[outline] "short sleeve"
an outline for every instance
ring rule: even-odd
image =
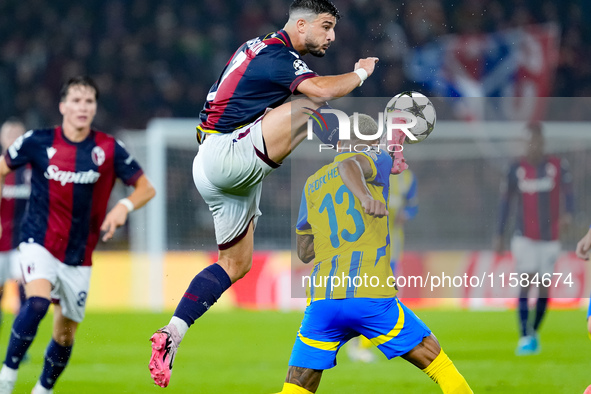
[[[33,131],[29,131],[17,138],[12,145],[8,148],[6,154],[4,155],[7,164],[10,169],[15,169],[32,161],[34,157],[34,150],[35,140],[33,137]]]
[[[296,228],[296,233],[300,235],[308,235],[312,234],[312,230],[311,226],[308,221],[308,213],[307,200],[305,192],[306,189],[304,188],[302,195]]]
[[[295,50],[290,50],[282,46],[280,49],[269,48],[270,50],[267,55],[273,58],[271,67],[269,67],[270,79],[274,82],[289,89],[292,93],[295,92],[300,83],[306,79],[318,76],[315,72],[310,69]]]
[[[342,153],[337,156],[334,160],[340,162],[352,157],[360,155],[366,157],[372,169],[372,173],[370,177],[365,179],[367,183],[373,182],[378,174],[378,170],[376,166],[376,160],[377,162],[376,154],[373,152],[365,153],[367,152],[350,152],[348,153]]]
[[[388,152],[384,150],[378,151],[370,151],[366,153],[371,159],[375,165],[376,169],[376,174],[372,182],[373,184],[378,185],[385,186],[390,184],[390,180],[391,170],[393,163],[392,158]]]
[[[139,178],[143,175],[143,170],[134,158],[127,151],[121,141],[116,140],[115,146],[114,165],[116,176],[122,180],[127,185],[134,185]]]

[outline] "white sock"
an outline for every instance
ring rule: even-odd
[[[185,321],[175,316],[174,315],[171,319],[169,324],[170,324],[174,325],[177,329],[182,339],[186,333],[188,331],[189,327]]]
[[[47,389],[40,384],[39,380],[33,389],[33,390],[31,394],[51,394],[53,393],[53,389]]]
[[[3,364],[1,369],[0,370],[0,380],[15,381],[16,381],[17,377],[18,370],[10,368]]]

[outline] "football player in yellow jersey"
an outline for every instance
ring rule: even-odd
[[[306,263],[316,260],[308,282],[309,303],[292,351],[287,377],[281,393],[315,393],[318,388],[323,370],[335,367],[337,351],[349,340],[363,334],[389,359],[400,356],[421,369],[439,385],[444,393],[463,394],[472,392],[466,381],[443,351],[435,337],[424,323],[397,299],[389,261],[389,243],[387,205],[389,190],[389,177],[392,161],[387,151],[376,148],[363,153],[342,153],[330,164],[323,167],[308,179],[304,188],[296,230],[298,256]],[[378,126],[370,116],[359,115],[358,128],[364,135],[377,135]],[[369,141],[353,140],[339,142],[339,150],[352,152],[351,146],[358,144],[377,144],[379,140]]]
[[[402,256],[404,241],[404,224],[415,217],[418,212],[417,189],[417,181],[413,172],[409,168],[400,174],[390,174],[390,191],[388,208],[389,216],[390,248],[391,248],[390,259],[390,264],[393,275],[396,275],[396,267]],[[347,352],[349,357],[352,361],[373,362],[377,359],[372,349],[374,344],[362,335],[356,338],[353,338],[347,346]]]

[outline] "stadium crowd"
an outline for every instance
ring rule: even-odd
[[[95,124],[103,130],[143,129],[152,117],[195,117],[201,108],[207,91],[232,50],[248,39],[273,30],[284,23],[287,1],[263,0],[237,0],[185,2],[178,0],[121,0],[73,2],[58,0],[50,2],[6,0],[0,4],[0,118],[19,115],[30,128],[59,122],[53,106],[61,82],[69,76],[87,73],[95,77],[101,89],[101,110]],[[320,74],[348,72],[349,59],[378,55],[381,61],[376,73],[356,94],[366,96],[387,96],[406,88],[420,88],[405,76],[402,65],[406,51],[448,33],[482,33],[537,23],[556,22],[561,31],[559,62],[552,95],[562,97],[591,97],[591,59],[583,55],[591,50],[591,5],[585,1],[481,0],[444,2],[435,0],[408,2],[397,0],[339,0],[338,6],[343,17],[337,29],[338,51],[328,51],[329,62],[309,59],[309,66]]]

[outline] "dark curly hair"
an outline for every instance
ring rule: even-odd
[[[295,10],[308,10],[314,12],[316,15],[326,13],[333,15],[338,21],[340,19],[340,15],[335,5],[331,1],[327,0],[294,0],[290,6],[289,11],[290,16]]]

